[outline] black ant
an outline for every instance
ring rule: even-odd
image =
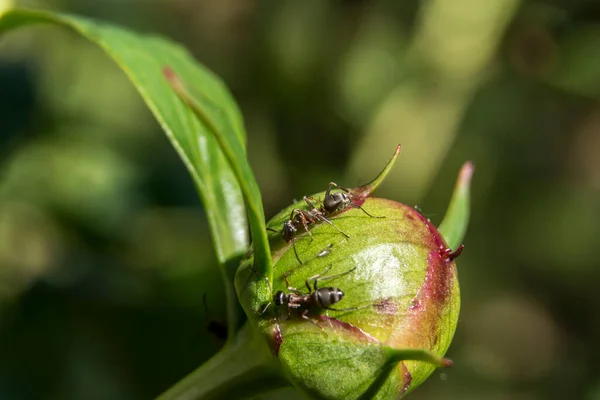
[[[228,335],[228,329],[227,325],[218,321],[210,320],[206,326],[207,330],[221,340],[225,340]],[[206,299],[206,293],[202,293],[202,301],[204,308],[204,314],[207,319],[209,314],[208,309],[208,305]]]
[[[357,268],[355,267],[346,272],[325,277],[321,277],[333,267],[329,266],[323,273],[315,275],[306,279],[305,284],[309,293],[303,293],[297,289],[290,286],[288,279],[288,275],[284,273],[284,277],[287,288],[289,292],[287,293],[281,290],[277,291],[270,302],[266,305],[261,314],[264,314],[272,303],[278,306],[286,305],[289,310],[304,307],[305,309],[301,315],[303,319],[314,321],[309,318],[308,314],[311,308],[323,309],[335,311],[352,311],[359,308],[346,308],[340,309],[332,308],[331,305],[338,303],[344,296],[344,292],[338,288],[332,287],[318,288],[318,282],[333,279],[351,273]],[[312,289],[310,284],[311,280],[314,282]],[[271,286],[268,284],[269,290]]]
[[[361,210],[370,217],[377,218],[385,218],[383,217],[376,217],[367,212],[366,210],[352,201],[352,194],[349,189],[340,186],[334,182],[330,182],[325,194],[320,210],[328,215],[342,211],[348,207],[357,208]],[[342,192],[330,194],[331,190],[334,187],[343,191]]]
[[[309,225],[312,225],[320,221],[328,223],[330,225],[347,238],[349,238],[349,236],[338,228],[327,218],[325,213],[311,202],[310,199],[315,200],[307,196],[304,196],[304,201],[312,208],[309,210],[297,209],[293,209],[290,215],[290,219],[285,222],[284,223],[281,231],[277,231],[271,228],[266,228],[269,230],[280,233],[285,241],[289,243],[291,240],[295,255],[300,264],[304,264],[299,257],[295,245],[295,238],[300,227],[303,227],[310,237],[312,242],[314,239],[312,233],[310,232]]]

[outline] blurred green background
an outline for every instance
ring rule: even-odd
[[[117,23],[137,31],[163,35],[183,43],[197,58],[224,79],[241,106],[246,121],[249,158],[259,181],[268,218],[300,196],[324,190],[331,179],[348,187],[369,181],[386,162],[399,142],[404,146],[398,164],[378,195],[420,207],[436,224],[442,219],[459,167],[466,159],[475,162],[471,223],[459,265],[463,306],[457,334],[448,354],[455,362],[455,368],[436,372],[410,399],[600,399],[600,264],[595,252],[600,246],[600,1],[564,0],[299,1],[207,0],[31,0],[18,4],[76,13]],[[223,344],[224,298],[206,220],[190,177],[131,84],[102,52],[75,35],[49,26],[8,33],[0,41],[0,399],[147,399],[157,395],[211,356]]]

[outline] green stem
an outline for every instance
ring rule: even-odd
[[[241,399],[278,388],[291,385],[280,372],[278,367],[263,338],[251,328],[250,323],[246,323],[234,340],[230,341],[225,347],[208,361],[187,376],[157,398],[156,400],[182,400]]]

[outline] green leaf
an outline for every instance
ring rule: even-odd
[[[247,160],[243,144],[239,139],[230,134],[231,130],[227,126],[227,121],[220,121],[214,118],[216,111],[212,102],[201,93],[194,91],[192,87],[185,84],[178,74],[168,67],[164,71],[166,77],[173,89],[215,135],[231,166],[238,179],[245,199],[248,211],[253,242],[254,260],[254,269],[270,280],[272,279],[272,261],[268,238],[266,232],[266,225],[264,217],[264,211],[260,191],[250,166]]]
[[[163,129],[192,176],[205,208],[217,255],[226,279],[228,302],[229,326],[231,330],[239,325],[243,317],[232,284],[234,274],[241,257],[248,247],[248,234],[243,199],[235,176],[210,128],[196,117],[176,95],[163,77],[163,68],[167,65],[193,86],[206,99],[210,99],[210,105],[203,109],[214,125],[218,126],[222,133],[238,143],[238,153],[245,160],[245,136],[241,115],[232,97],[218,77],[195,61],[186,50],[179,45],[168,40],[151,36],[142,36],[114,26],[79,17],[32,10],[12,10],[0,15],[0,34],[19,27],[42,23],[50,23],[71,29],[101,47],[124,71],[135,86]]]
[[[474,167],[471,162],[466,162],[462,167],[458,177],[450,203],[443,220],[439,226],[439,230],[442,235],[451,249],[455,250],[460,246],[465,235],[469,220],[470,208],[470,185]]]

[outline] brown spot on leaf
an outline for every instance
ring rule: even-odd
[[[396,304],[393,300],[388,298],[389,299],[384,299],[374,304],[375,309],[377,313],[382,314],[387,314],[394,315],[398,312],[398,308]]]

